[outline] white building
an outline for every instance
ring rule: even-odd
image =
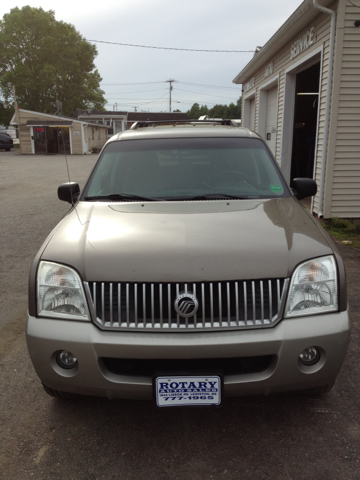
[[[353,5],[359,0],[352,2],[348,0],[305,0],[293,14],[258,52],[232,82],[243,85],[243,126],[254,130],[263,136],[276,158],[287,180],[302,176],[314,178],[318,185],[318,192],[312,203],[313,213],[324,218],[337,217],[360,218],[360,9]]]
[[[69,117],[41,113],[18,108],[14,114],[10,124],[17,127],[19,131],[20,150],[21,154],[53,154],[62,153],[73,154],[83,154],[90,153],[94,148],[98,152],[106,142],[108,137],[107,133],[108,127],[105,125],[94,124]]]

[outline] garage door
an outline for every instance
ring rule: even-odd
[[[265,138],[269,147],[275,156],[276,142],[276,138],[277,116],[277,92],[278,88],[277,86],[267,91],[266,117]]]

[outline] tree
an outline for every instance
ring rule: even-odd
[[[17,7],[12,9],[9,14],[5,14],[0,23],[0,94],[6,102],[12,101],[12,85],[15,85],[18,107],[45,113],[55,113],[56,109],[55,104],[56,98],[62,102],[64,115],[72,115],[77,108],[83,109],[102,110],[106,101],[100,88],[101,78],[99,72],[95,69],[94,60],[97,54],[97,48],[85,40],[76,30],[74,26],[55,19],[55,12],[51,10],[46,12],[41,8],[34,8],[26,6],[21,9]]]
[[[14,113],[14,109],[13,106],[6,103],[0,100],[0,125],[2,125],[6,127],[10,125],[9,124]]]
[[[209,113],[209,110],[207,106],[206,105],[202,105],[201,108],[198,103],[194,103],[190,110],[187,113],[188,117],[192,119],[197,119],[201,116],[210,114]]]
[[[203,115],[207,115],[211,118],[237,119],[241,119],[241,97],[237,100],[236,105],[232,102],[228,106],[219,104],[216,105],[210,109],[205,105],[200,107],[198,103],[194,103],[190,110],[186,113],[191,119],[196,119]]]

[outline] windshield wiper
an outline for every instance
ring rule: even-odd
[[[155,201],[163,201],[164,199],[159,198],[142,196],[133,194],[123,193],[113,193],[111,194],[106,195],[90,196],[84,197],[85,202],[86,201],[108,200],[111,200],[118,201],[123,200],[134,200]]]
[[[196,195],[198,196],[176,198],[176,200],[210,200],[215,199],[213,200],[220,199],[247,199],[250,197],[248,196],[233,195],[221,193],[209,193],[211,194]]]

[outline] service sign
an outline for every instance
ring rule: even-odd
[[[221,380],[219,376],[171,376],[167,377],[157,377],[155,381],[156,397],[156,402],[159,407],[178,406],[194,406],[219,405],[221,402]]]
[[[300,38],[291,45],[290,59],[294,58],[307,49],[315,42],[315,36],[314,27],[311,27],[307,32],[303,34]]]

